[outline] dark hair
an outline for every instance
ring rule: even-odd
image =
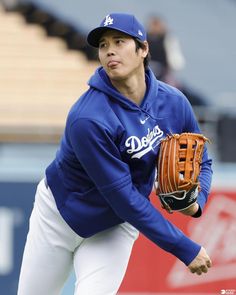
[[[147,46],[145,44],[136,38],[133,38],[135,42],[136,46],[136,53],[139,49],[143,49]],[[144,59],[144,62],[143,62],[145,70],[148,68],[150,59],[151,57],[149,51],[147,55]]]

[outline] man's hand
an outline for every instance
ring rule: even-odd
[[[193,273],[200,275],[203,273],[207,273],[208,269],[212,266],[212,263],[206,251],[202,246],[201,249],[198,254],[195,258],[188,266],[189,270]]]
[[[185,215],[190,216],[194,215],[198,210],[199,207],[198,202],[197,204],[196,202],[192,204],[189,208],[179,211],[181,213]]]

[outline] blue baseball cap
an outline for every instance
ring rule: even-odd
[[[99,41],[103,33],[108,29],[115,30],[122,32],[128,35],[136,38],[140,40],[141,41],[145,41],[146,39],[146,33],[144,28],[133,15],[122,13],[113,13],[106,16],[101,23],[100,26],[96,28],[89,32],[87,39],[88,44],[89,44],[94,47],[98,47],[99,45]]]

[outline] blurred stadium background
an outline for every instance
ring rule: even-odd
[[[126,279],[122,285],[120,294],[153,294],[202,293],[222,294],[222,290],[236,295],[236,247],[236,197],[236,77],[235,73],[236,61],[236,0],[174,0],[149,0],[145,1],[125,0],[116,1],[40,0],[0,0],[0,295],[15,295],[22,253],[28,227],[28,220],[32,205],[37,182],[44,176],[44,170],[53,158],[62,133],[67,113],[74,101],[87,89],[86,82],[97,66],[96,52],[86,44],[86,35],[89,30],[98,24],[105,15],[111,12],[126,12],[135,14],[140,21],[146,24],[149,16],[155,13],[164,17],[171,31],[179,38],[186,61],[186,66],[176,74],[178,78],[204,97],[206,104],[193,106],[203,132],[211,139],[210,152],[214,162],[214,173],[211,200],[207,208],[208,213],[199,222],[187,220],[179,216],[171,217],[175,223],[198,241],[206,244],[216,261],[216,267],[206,279],[200,280],[189,277],[173,257],[166,255],[141,236],[132,256]],[[65,287],[63,295],[73,294],[74,277],[73,272]],[[177,279],[172,278],[175,270]],[[213,243],[209,244],[209,235]]]

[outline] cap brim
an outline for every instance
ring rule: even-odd
[[[99,41],[101,38],[104,32],[108,30],[113,30],[121,32],[127,35],[132,37],[136,37],[137,39],[137,36],[131,34],[123,30],[113,27],[98,27],[94,29],[88,34],[87,39],[88,44],[94,47],[98,48],[99,46]]]

